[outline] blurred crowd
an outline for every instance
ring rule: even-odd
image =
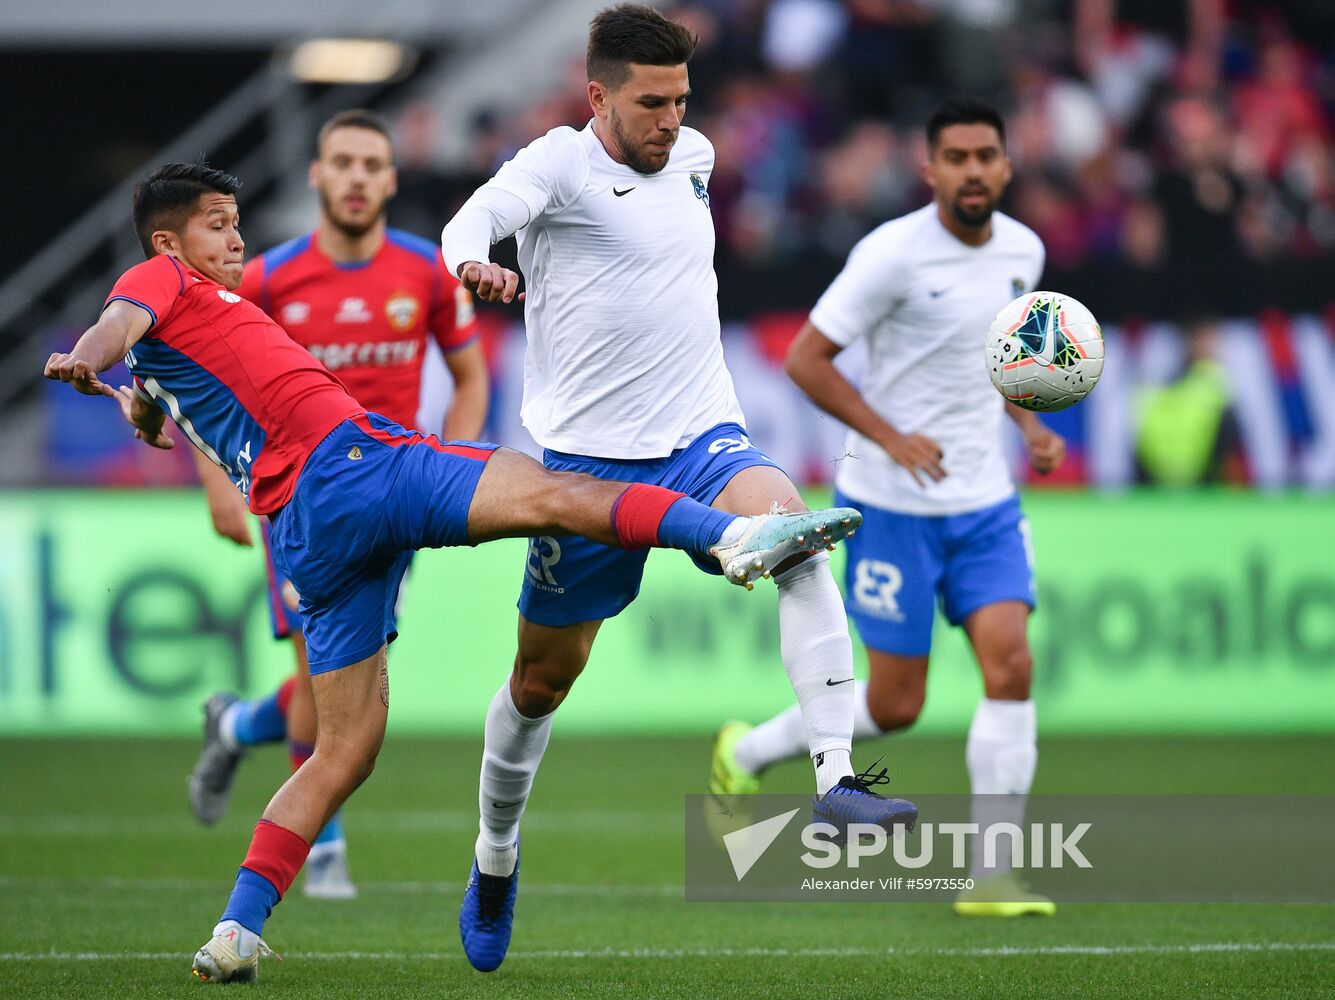
[[[1006,207],[1042,235],[1055,269],[1108,264],[1153,271],[1170,258],[1178,265],[1226,257],[1259,263],[1335,253],[1335,4],[1324,0],[1254,3],[1243,0],[688,0],[667,10],[701,37],[691,68],[692,96],[687,121],[710,136],[719,154],[710,189],[722,257],[756,267],[790,264],[813,252],[839,258],[874,224],[923,204],[921,122],[938,99],[953,92],[989,96],[1005,109],[1017,177]],[[445,215],[516,149],[554,125],[587,122],[582,61],[574,60],[566,82],[541,102],[484,111],[473,121],[472,162],[444,178],[423,176],[419,215]]]

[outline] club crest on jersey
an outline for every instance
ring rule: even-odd
[[[1011,292],[1013,297],[1017,297],[1025,292],[1025,283],[1023,277],[1013,277],[1011,280]]]
[[[405,331],[413,325],[420,310],[419,301],[407,294],[401,293],[393,296],[386,302],[385,311],[393,327],[399,331]]]
[[[308,303],[300,301],[293,301],[284,305],[280,313],[281,321],[284,325],[305,323],[309,318],[311,309]]]
[[[705,184],[701,176],[696,173],[690,173],[690,180],[695,196],[703,202],[706,208],[709,208],[709,195]]]

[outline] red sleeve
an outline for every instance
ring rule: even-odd
[[[171,256],[159,255],[137,265],[124,273],[116,283],[104,306],[117,299],[128,301],[146,310],[152,317],[150,330],[164,320],[184,292],[185,284],[183,267]]]
[[[248,301],[258,306],[268,314],[269,306],[267,300],[267,284],[265,278],[265,261],[264,256],[260,255],[245,265],[240,286],[236,289],[236,293]]]
[[[434,264],[437,292],[429,318],[430,332],[443,352],[458,350],[474,340],[478,334],[472,294],[466,290],[448,270],[438,250]]]

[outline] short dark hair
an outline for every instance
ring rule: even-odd
[[[1003,147],[1005,146],[1005,125],[1001,114],[991,102],[976,98],[957,98],[948,98],[937,106],[926,122],[926,131],[929,149],[935,149],[941,132],[948,126],[960,124],[983,124],[992,126],[996,131]]]
[[[386,119],[381,115],[368,109],[356,108],[338,112],[323,123],[317,134],[315,154],[318,157],[329,134],[338,128],[358,128],[380,133],[392,145],[392,140]]]
[[[234,195],[242,183],[237,177],[212,167],[204,159],[191,163],[172,162],[161,165],[133,190],[132,213],[133,225],[147,259],[153,257],[152,234],[160,229],[179,232],[203,195],[210,193]]]
[[[615,90],[630,77],[630,64],[658,66],[674,66],[688,62],[695,50],[698,40],[697,36],[683,25],[669,20],[653,7],[630,3],[623,3],[599,12],[591,22],[586,61],[588,80],[596,80]]]

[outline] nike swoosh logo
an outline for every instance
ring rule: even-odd
[[[612,190],[615,197],[621,197],[629,193],[635,189],[635,187],[631,187],[624,190],[618,190],[614,186]]]
[[[523,799],[510,802],[498,802],[494,801],[491,803],[493,808],[502,809],[512,808],[522,803]]]
[[[1045,329],[1043,345],[1038,360],[1043,364],[1052,364],[1054,359],[1054,329],[1056,321],[1056,310],[1050,304]]]
[[[855,679],[851,677],[838,681],[827,679],[826,684],[828,686],[836,686],[853,681]]]
[[[929,290],[929,295],[933,298],[938,298],[950,289],[948,287],[937,290]]]

